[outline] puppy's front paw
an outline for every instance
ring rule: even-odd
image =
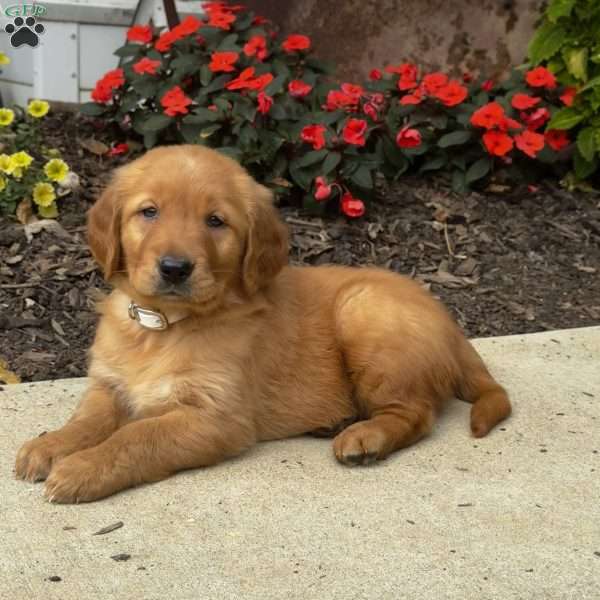
[[[89,456],[89,451],[81,451],[66,457],[57,462],[53,467],[46,481],[44,495],[50,502],[65,503],[76,503],[96,500],[110,494],[110,491],[105,491],[104,481],[106,476],[104,470]]]
[[[361,421],[350,426],[336,436],[333,443],[333,447],[336,458],[344,464],[350,466],[363,465],[367,465],[385,457],[385,436],[383,432],[371,422],[367,421]]]
[[[55,461],[65,455],[65,446],[62,442],[59,436],[54,433],[49,433],[33,439],[25,443],[18,452],[16,459],[15,467],[16,477],[22,479],[33,482],[45,480]]]

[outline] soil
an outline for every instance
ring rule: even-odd
[[[380,193],[380,199],[370,204],[368,214],[359,220],[313,217],[291,206],[280,209],[291,230],[291,263],[301,264],[377,265],[418,279],[445,303],[469,337],[504,335],[600,324],[600,194],[565,191],[555,181],[544,182],[535,190],[523,188],[497,193],[481,192],[459,197],[449,192],[444,181],[405,178]],[[73,114],[57,114],[45,120],[46,145],[59,148],[72,169],[81,177],[81,189],[61,201],[58,224],[34,234],[28,242],[22,225],[8,217],[0,218],[0,357],[24,382],[86,375],[87,350],[92,341],[97,318],[94,309],[95,298],[108,290],[85,244],[85,213],[114,168],[132,157],[106,157],[93,153],[98,150],[88,139],[103,136]]]

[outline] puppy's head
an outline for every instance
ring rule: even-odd
[[[219,304],[229,289],[252,295],[271,280],[287,262],[287,233],[272,205],[272,194],[252,179],[235,161],[207,148],[182,145],[155,149],[118,171],[110,184],[90,211],[88,217],[88,240],[93,254],[103,269],[106,278],[136,294],[162,306],[172,304],[198,307]]]

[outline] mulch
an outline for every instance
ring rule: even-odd
[[[450,192],[442,178],[429,180],[405,178],[383,191],[363,219],[351,221],[341,217],[313,217],[292,206],[282,206],[281,211],[291,230],[291,261],[296,264],[377,265],[418,279],[443,301],[470,337],[496,336],[600,324],[600,193],[569,192],[552,181],[542,183],[535,192],[524,187],[499,193],[475,192],[461,198]],[[74,114],[55,114],[44,123],[47,145],[57,147],[82,181],[81,189],[61,202],[59,223],[33,234],[28,242],[23,226],[6,217],[0,219],[0,357],[24,382],[86,375],[87,350],[92,342],[97,319],[94,309],[95,298],[107,289],[85,244],[85,212],[105,184],[112,169],[130,158],[95,155],[96,145],[89,140],[104,136]]]

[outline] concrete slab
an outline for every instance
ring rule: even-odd
[[[468,433],[468,405],[453,402],[429,439],[374,467],[349,469],[334,462],[329,441],[305,438],[262,444],[240,458],[214,468],[184,473],[160,483],[129,491],[96,503],[76,506],[47,504],[41,497],[41,486],[15,481],[11,470],[17,446],[29,437],[62,424],[84,386],[84,379],[5,387],[0,394],[0,493],[2,512],[0,523],[0,598],[12,599],[201,599],[503,599],[599,599],[600,590],[600,327],[484,340],[475,343],[500,381],[508,387],[515,404],[514,416],[485,439],[475,440]],[[125,526],[106,535],[93,536],[94,531],[121,520]],[[117,562],[111,556],[128,553],[130,560]]]

